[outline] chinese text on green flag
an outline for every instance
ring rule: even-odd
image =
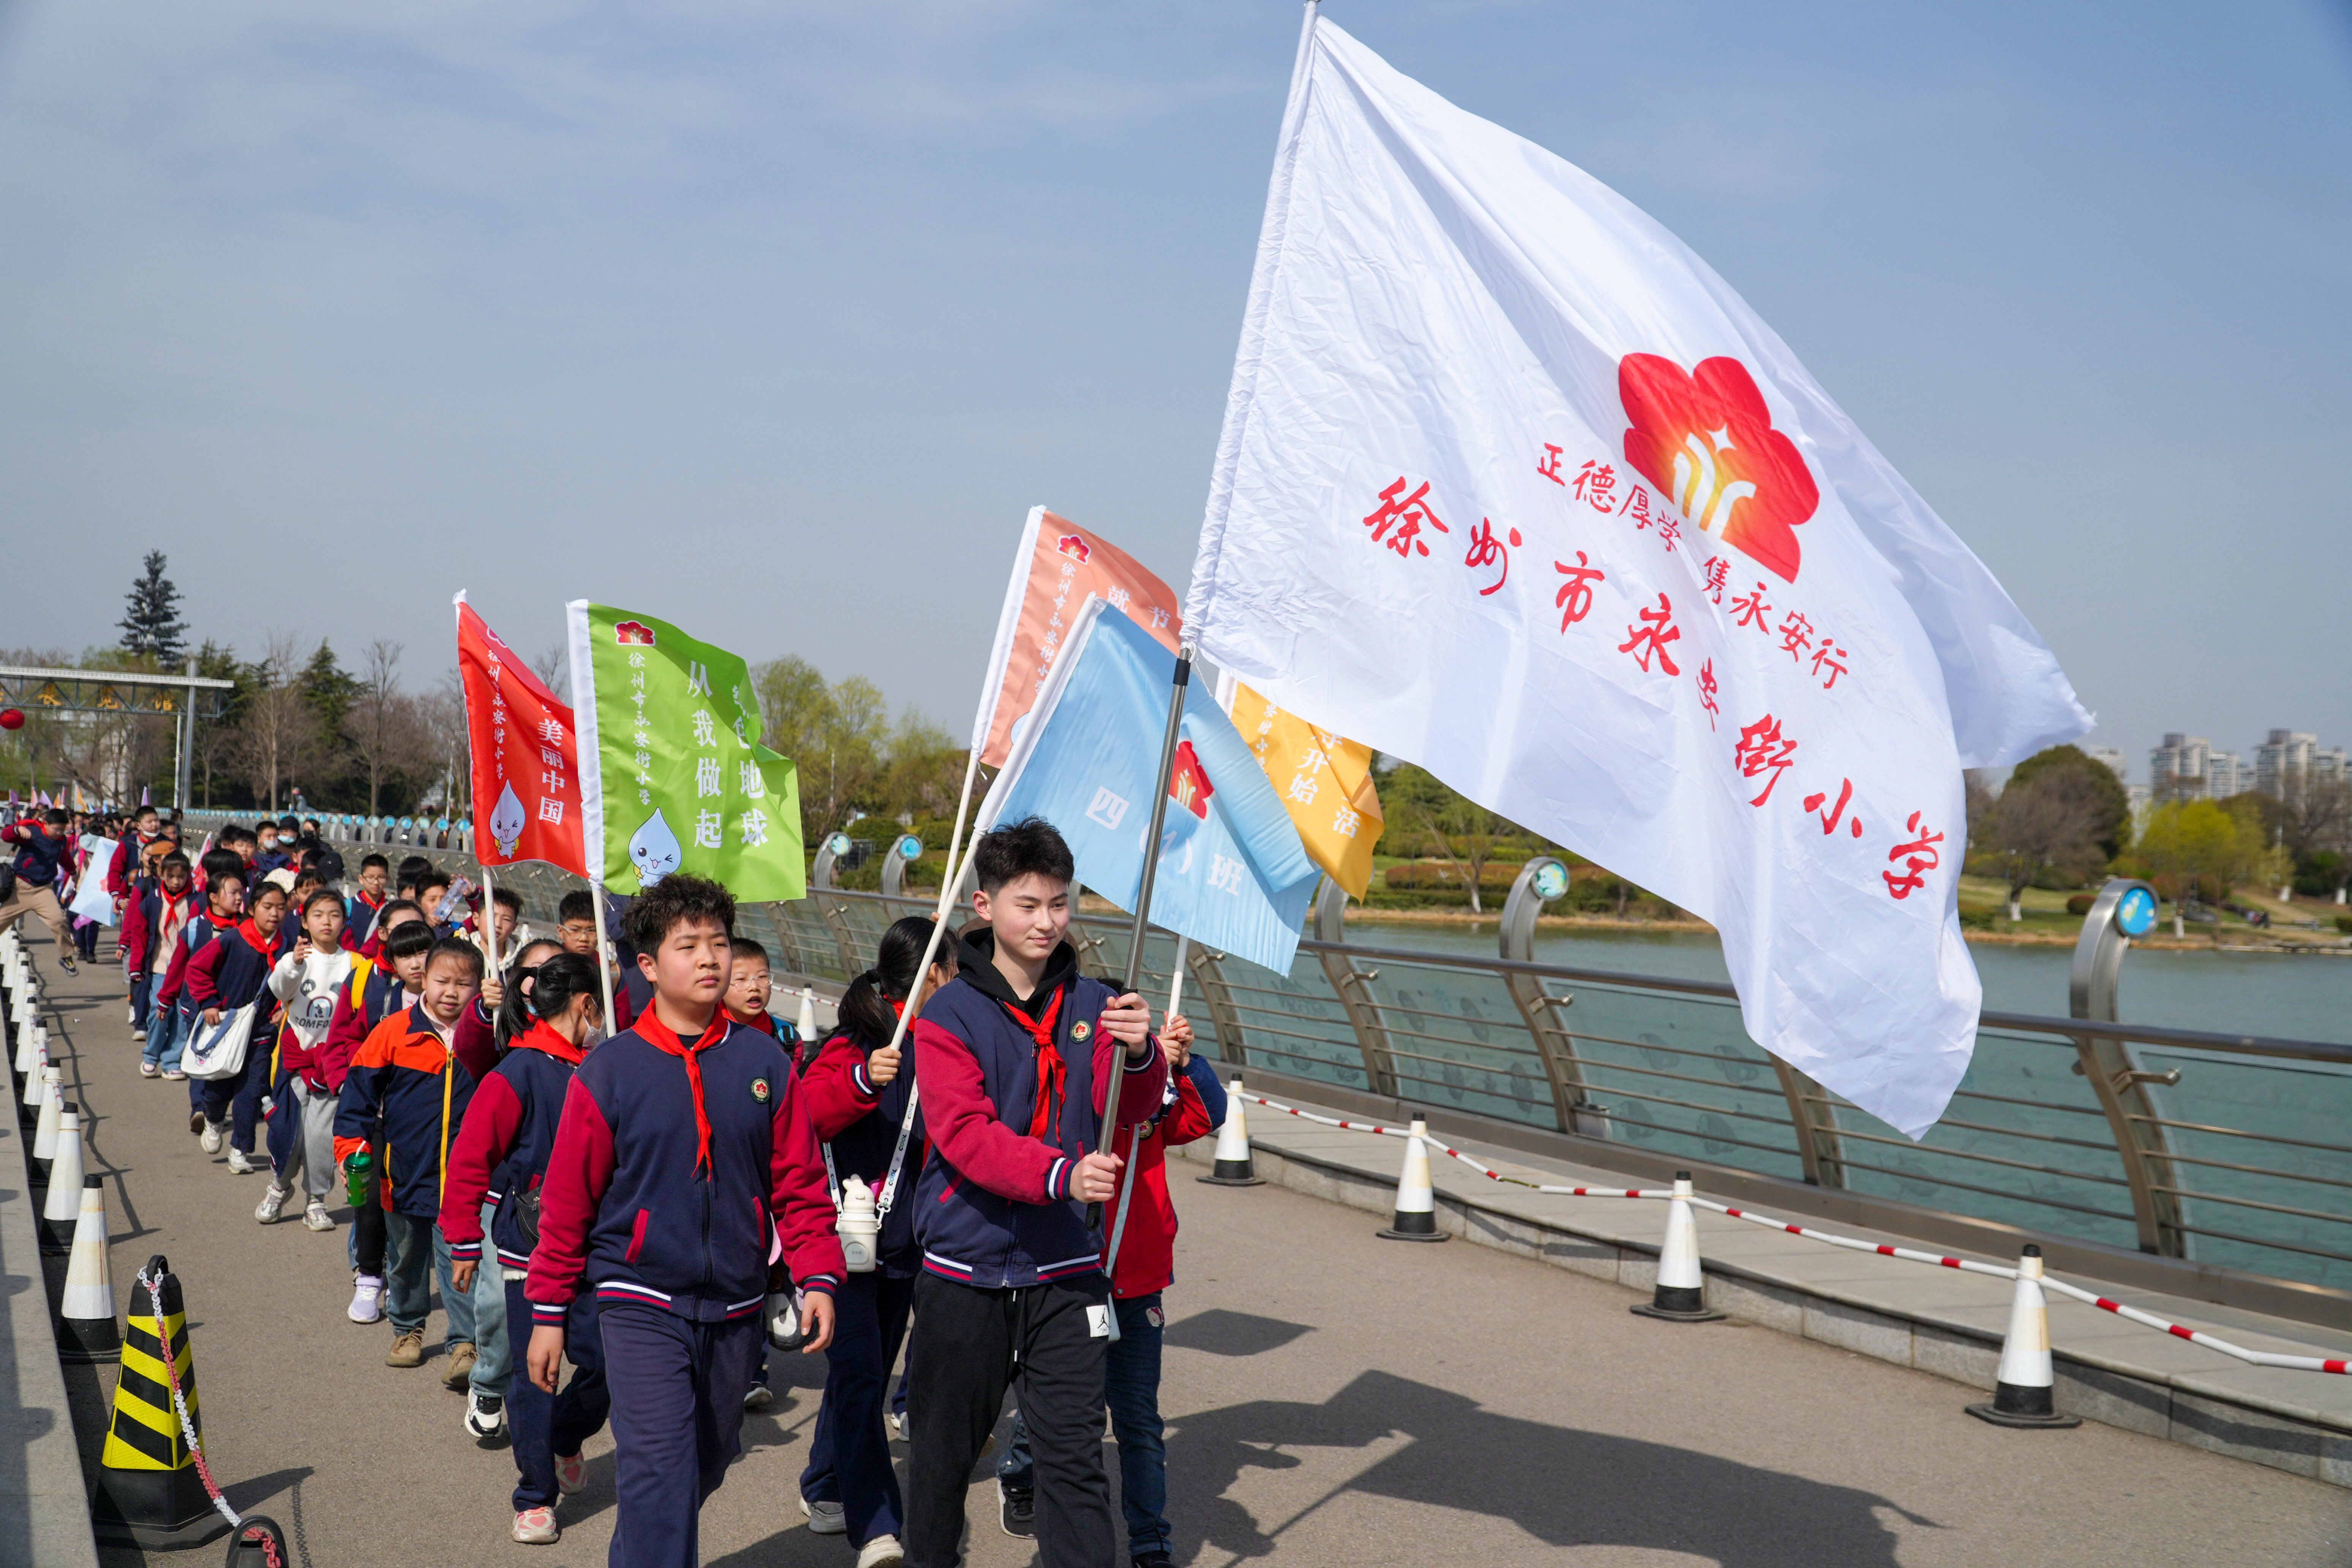
[[[721,881],[741,900],[773,900],[803,898],[805,881],[794,763],[761,745],[761,717],[746,662],[739,656],[690,637],[666,620],[577,600],[567,605],[571,666],[581,747],[582,809],[593,872],[618,892],[639,891],[677,869]]]

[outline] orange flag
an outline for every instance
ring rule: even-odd
[[[1172,652],[1178,650],[1181,630],[1178,598],[1159,578],[1103,538],[1037,506],[1028,514],[1002,612],[990,668],[999,674],[992,691],[983,702],[974,731],[982,763],[1000,766],[1008,755],[1013,725],[1032,708],[1070,627],[1089,594],[1121,610]]]

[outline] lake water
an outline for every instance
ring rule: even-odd
[[[2137,949],[2126,956],[2119,994],[2120,1014],[2126,1021],[2236,1034],[2252,1034],[2352,1044],[2352,958]],[[1717,938],[1698,933],[1595,932],[1538,935],[1535,954],[1541,963],[1664,977],[1728,982],[1728,973]],[[2069,948],[1971,944],[1988,1010],[2066,1016],[2072,952]],[[1369,945],[1496,955],[1495,930],[1360,922],[1350,926],[1349,940]]]

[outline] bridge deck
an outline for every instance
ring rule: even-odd
[[[1955,1384],[1807,1340],[1735,1322],[1689,1330],[1632,1317],[1624,1288],[1480,1247],[1385,1244],[1365,1215],[1276,1186],[1237,1191],[1196,1185],[1175,1167],[1184,1220],[1164,1375],[1179,1563],[1292,1562],[1821,1564],[2174,1562],[2336,1563],[2352,1538],[2352,1498],[2340,1489],[2109,1427],[2015,1434],[1969,1420]],[[349,1324],[342,1236],[252,1221],[263,1177],[233,1177],[187,1134],[183,1086],[140,1079],[112,977],[65,980],[35,942],[68,1084],[91,1118],[94,1169],[109,1173],[118,1290],[151,1251],[168,1252],[186,1289],[209,1451],[235,1501],[305,1532],[295,1563],[602,1563],[613,1515],[610,1438],[592,1442],[589,1490],[566,1506],[564,1541],[530,1553],[504,1542],[509,1457],[477,1448],[460,1431],[460,1403],[432,1374],[382,1366],[388,1331]],[[750,1453],[704,1513],[704,1561],[730,1564],[848,1564],[843,1542],[809,1535],[791,1498],[814,1412],[815,1365],[786,1357],[774,1409],[746,1423]],[[68,1369],[85,1462],[91,1461],[113,1373]],[[995,1530],[989,1488],[974,1485],[973,1563],[1008,1568],[1033,1554]]]

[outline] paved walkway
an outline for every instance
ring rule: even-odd
[[[1668,1326],[1629,1315],[1624,1288],[1482,1247],[1385,1244],[1366,1215],[1272,1186],[1234,1191],[1194,1184],[1176,1167],[1183,1215],[1164,1385],[1179,1563],[1454,1563],[1822,1565],[2335,1563],[2352,1554],[2352,1493],[2282,1473],[2096,1425],[2060,1434],[2000,1432],[1961,1414],[1969,1394],[1949,1382],[1755,1326]],[[118,1289],[152,1251],[169,1253],[187,1293],[208,1449],[235,1501],[300,1531],[295,1564],[601,1564],[613,1515],[610,1440],[591,1443],[590,1489],[564,1508],[567,1536],[551,1549],[507,1543],[508,1454],[475,1447],[432,1370],[396,1373],[380,1364],[388,1331],[348,1323],[341,1237],[252,1222],[262,1177],[233,1177],[186,1133],[184,1088],[142,1079],[110,976],[64,980],[39,942],[32,951],[63,1012],[53,1034],[110,1183]],[[750,1453],[703,1515],[706,1563],[849,1566],[846,1546],[803,1529],[793,1491],[814,1410],[815,1365],[781,1367],[776,1407],[747,1423]],[[1034,1554],[997,1531],[986,1485],[974,1487],[973,1563],[1012,1568]],[[93,1455],[111,1373],[69,1373],[86,1458]]]

